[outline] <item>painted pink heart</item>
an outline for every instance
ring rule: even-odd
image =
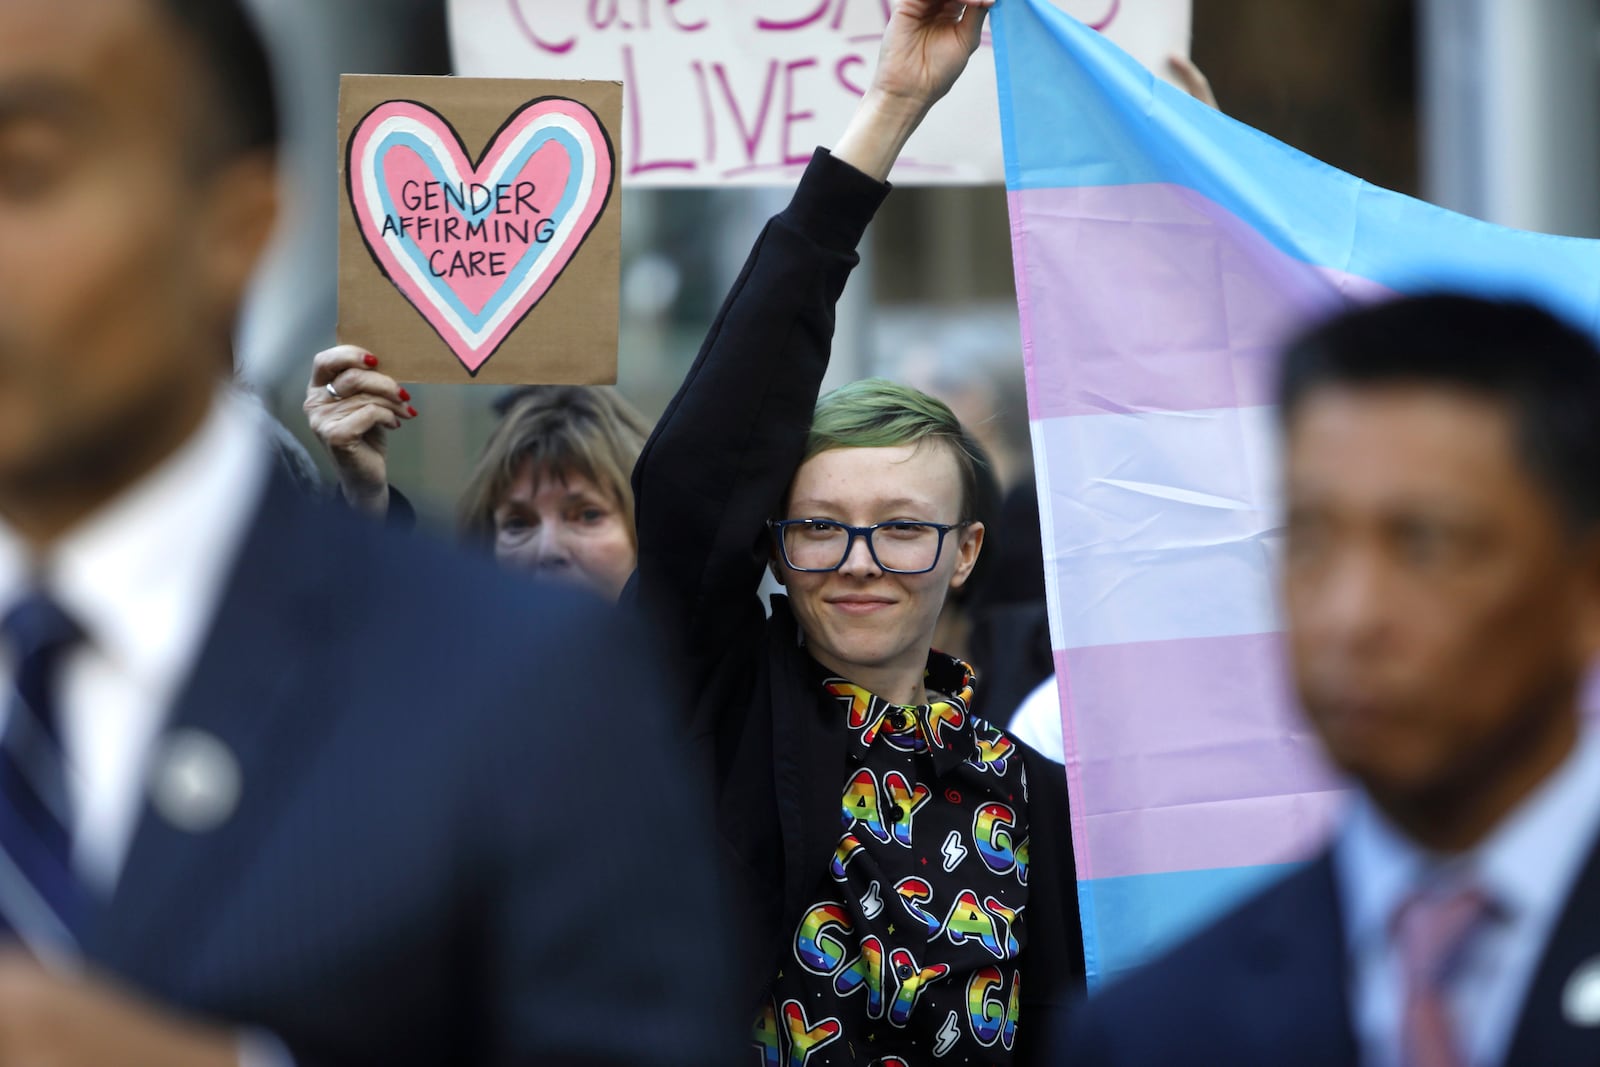
[[[380,269],[439,334],[473,376],[551,287],[584,242],[610,199],[615,168],[612,142],[594,113],[576,100],[548,96],[528,103],[509,116],[476,163],[469,161],[459,137],[442,115],[415,101],[388,101],[373,109],[354,127],[347,146],[346,174],[351,203],[362,237]]]

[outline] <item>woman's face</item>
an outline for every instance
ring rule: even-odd
[[[536,470],[531,460],[524,462],[493,514],[495,559],[503,564],[534,571],[543,576],[581,584],[610,600],[616,600],[634,567],[637,554],[630,526],[614,496],[580,473]]]

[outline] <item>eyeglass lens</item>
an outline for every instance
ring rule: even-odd
[[[931,569],[937,561],[941,539],[939,527],[931,524],[908,523],[880,527],[867,533],[879,565],[887,570],[916,572]],[[850,537],[847,527],[834,523],[813,522],[784,527],[784,551],[790,566],[804,570],[831,570],[843,564],[849,549]]]

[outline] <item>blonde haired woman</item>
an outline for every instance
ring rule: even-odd
[[[614,389],[589,386],[541,386],[521,391],[492,433],[461,498],[457,516],[466,541],[490,548],[501,563],[584,585],[610,600],[617,598],[635,565],[634,500],[629,477],[650,426]],[[340,346],[317,354],[304,405],[312,430],[327,449],[337,470],[341,493],[353,507],[381,517],[410,507],[387,482],[387,433],[417,416],[406,389],[379,370],[376,356],[354,346]]]

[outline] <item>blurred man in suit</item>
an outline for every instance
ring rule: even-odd
[[[1600,358],[1591,340],[1530,305],[1434,295],[1357,311],[1314,330],[1286,353],[1280,396],[1286,443],[1285,493],[1288,518],[1284,585],[1295,679],[1302,704],[1332,758],[1362,787],[1330,850],[1169,955],[1088,1002],[1062,1061],[1078,1064],[1368,1065],[1382,1067],[1600,1063],[1600,740],[1580,721],[1580,688],[1600,642]]]
[[[0,942],[0,1064],[120,1065],[301,1064],[698,1064],[719,1062],[726,996],[709,855],[656,704],[663,687],[632,627],[598,606],[320,509],[274,469],[252,418],[224,395],[221,365],[241,291],[273,223],[275,122],[265,56],[235,0],[5,0],[0,12]]]

